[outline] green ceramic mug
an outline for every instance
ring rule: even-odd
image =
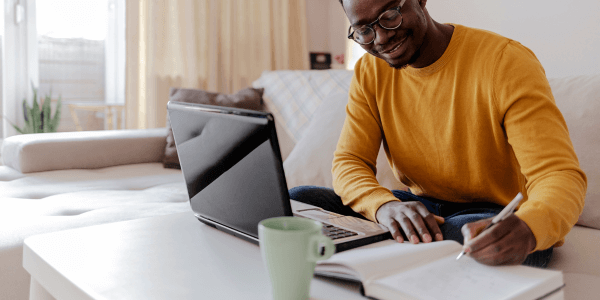
[[[315,266],[317,261],[326,259],[333,255],[335,248],[331,239],[321,233],[322,223],[313,220],[297,217],[277,217],[263,220],[258,224],[259,242],[263,260],[268,272],[271,282],[273,295],[273,299],[308,299]],[[325,250],[322,256],[320,252],[320,245],[323,245]]]

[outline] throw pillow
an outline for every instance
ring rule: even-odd
[[[266,107],[274,116],[276,121],[294,143],[300,139],[317,111],[328,95],[335,93],[347,92],[354,72],[350,70],[281,70],[277,71],[266,71],[251,85],[256,88],[261,87],[265,89],[263,99]]]
[[[171,101],[212,105],[232,107],[255,110],[263,110],[263,106],[262,97],[264,89],[260,88],[246,88],[241,90],[234,94],[229,95],[194,89],[171,88],[169,97]],[[177,153],[172,130],[169,122],[167,122],[167,143],[163,160],[163,166],[166,168],[173,168],[180,169],[179,159]]]
[[[318,109],[310,123],[307,127],[304,135],[298,142],[284,163],[287,184],[289,188],[304,185],[313,185],[332,188],[332,173],[331,173],[333,157],[346,115],[345,110],[349,94],[336,92],[326,97],[323,104]],[[377,173],[376,178],[381,185],[389,189],[403,189],[404,185],[395,178],[387,160],[382,146],[377,159]]]

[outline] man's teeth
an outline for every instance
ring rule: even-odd
[[[404,43],[400,43],[399,45],[389,51],[385,52],[387,53],[390,53],[395,51]]]

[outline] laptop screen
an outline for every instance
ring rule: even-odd
[[[272,116],[267,113],[239,109],[174,102],[169,102],[168,109],[170,121],[184,178],[186,183],[192,209],[195,214],[219,224],[255,237],[258,236],[258,223],[263,219],[279,216],[292,215],[289,202],[289,198]]]

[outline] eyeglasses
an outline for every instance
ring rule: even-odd
[[[362,45],[367,45],[371,43],[375,40],[376,36],[376,32],[373,25],[379,24],[380,27],[384,29],[389,30],[395,29],[401,26],[402,22],[402,15],[400,10],[402,6],[406,0],[402,0],[399,6],[388,10],[384,12],[379,16],[377,20],[367,25],[363,25],[356,28],[352,32],[352,26],[350,26],[348,31],[349,33],[347,37]]]

